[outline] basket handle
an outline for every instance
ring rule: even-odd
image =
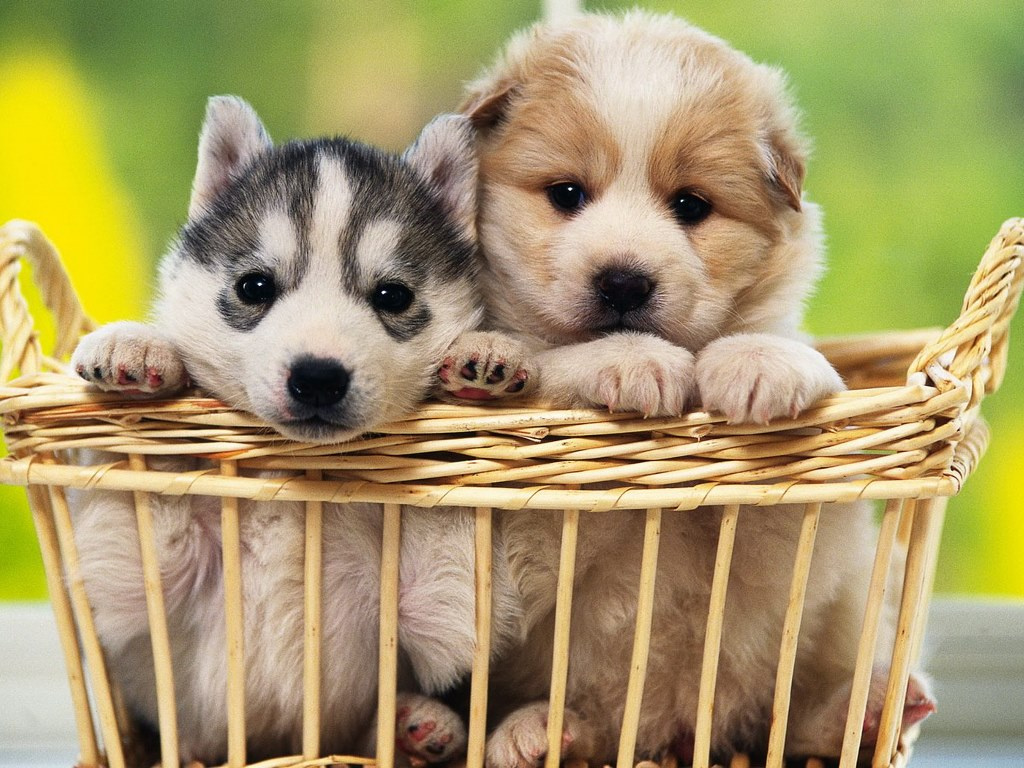
[[[984,254],[967,290],[960,316],[940,334],[938,338],[923,348],[911,365],[908,374],[915,378],[925,377],[943,392],[967,380],[972,382],[970,409],[978,405],[984,396],[998,390],[1005,373],[1010,322],[1020,301],[1024,271],[1020,268],[1024,255],[1024,219],[1017,218],[1006,221]]]
[[[21,220],[11,220],[0,228],[0,346],[0,382],[8,382],[18,370],[24,375],[39,373],[44,367],[57,368],[60,360],[70,354],[82,333],[95,329],[96,325],[84,312],[57,251],[36,224]],[[33,276],[45,304],[55,319],[56,335],[52,357],[48,358],[42,352],[34,322],[22,293],[19,278],[22,258],[31,261]]]

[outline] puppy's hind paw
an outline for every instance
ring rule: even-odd
[[[911,674],[908,681],[900,727],[905,730],[922,721],[936,711],[936,702],[932,696],[926,679],[918,674]],[[872,680],[862,734],[862,744],[874,746],[878,738],[887,680],[877,669]]]
[[[522,394],[530,388],[536,377],[536,369],[522,344],[497,332],[469,332],[459,337],[447,351],[438,372],[437,394],[445,399],[457,401],[499,399]]]
[[[466,746],[466,732],[464,724],[456,713],[435,699],[418,694],[404,693],[399,695],[396,723],[396,745],[401,753],[405,755],[413,765],[446,762],[462,754]]]
[[[485,759],[486,768],[535,768],[543,763],[548,749],[547,727],[548,723],[548,701],[538,701],[516,710],[502,721],[488,740]],[[586,759],[590,756],[592,738],[587,728],[574,711],[565,709],[561,741],[561,758],[578,757]]]
[[[174,345],[153,327],[134,322],[117,322],[104,326],[82,338],[71,359],[71,366],[77,375],[104,390],[132,394],[168,394],[185,388],[189,382],[182,360]]]
[[[797,717],[791,720],[787,734],[786,753],[792,756],[836,757],[840,755],[846,735],[846,727],[851,695],[851,685],[848,681],[829,695],[827,699],[806,709]],[[878,740],[889,681],[888,669],[883,665],[876,665],[870,678],[862,725],[860,747],[863,754],[873,752]],[[935,701],[930,692],[927,680],[918,673],[912,673],[909,678],[904,705],[899,727],[903,732],[936,711]]]

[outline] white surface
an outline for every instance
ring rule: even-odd
[[[1003,602],[945,598],[934,601],[929,620],[924,651],[926,668],[933,679],[939,711],[925,723],[921,743],[927,743],[929,734],[955,737],[985,734],[1019,740],[1021,758],[1015,765],[1024,767],[1024,602]]]
[[[76,754],[75,725],[63,659],[52,612],[48,604],[22,604],[0,603],[0,764],[6,765],[7,753],[17,750],[70,750]]]
[[[1024,603],[984,602],[946,598],[934,602],[928,633],[928,668],[933,677],[939,712],[925,723],[909,768],[1024,768]],[[49,606],[42,604],[0,604],[0,768],[73,768],[78,754],[74,723],[60,647]]]

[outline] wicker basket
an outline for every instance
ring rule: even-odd
[[[160,710],[163,765],[178,765],[172,679],[155,547],[146,530],[150,494],[197,494],[221,497],[225,530],[238,516],[238,499],[303,501],[307,510],[306,618],[303,752],[259,764],[293,768],[374,760],[320,755],[319,723],[319,511],[324,502],[368,501],[383,504],[379,718],[392,723],[395,717],[397,569],[400,505],[473,507],[477,510],[477,649],[472,680],[468,765],[483,764],[490,615],[489,578],[492,511],[540,509],[565,511],[548,738],[558,740],[564,701],[575,539],[581,511],[636,510],[646,533],[632,667],[620,740],[620,768],[631,764],[644,680],[660,516],[711,505],[724,507],[704,650],[694,765],[709,765],[710,723],[733,533],[740,505],[803,505],[805,523],[795,549],[792,583],[778,665],[772,734],[766,765],[780,767],[796,641],[819,504],[860,499],[886,500],[871,580],[841,766],[856,765],[885,573],[896,541],[908,546],[898,632],[874,766],[903,766],[915,733],[899,733],[903,693],[922,639],[946,497],[956,494],[983,452],[988,435],[977,406],[999,385],[1005,366],[1008,327],[1021,293],[1024,220],[1008,221],[985,253],[958,318],[946,329],[831,340],[820,345],[852,388],[821,402],[798,418],[755,427],[728,425],[717,415],[695,411],[674,419],[641,419],[629,414],[528,407],[458,407],[433,403],[376,434],[341,446],[317,446],[286,441],[249,416],[202,396],[150,403],[102,394],[64,372],[61,362],[92,323],[83,313],[53,247],[33,225],[13,221],[0,230],[0,318],[2,341],[0,408],[10,455],[0,463],[0,482],[27,486],[63,647],[78,726],[82,766],[130,766],[131,732],[108,678],[77,561],[65,488],[135,491],[147,581]],[[233,705],[243,693],[238,542],[225,535],[224,578],[228,594],[229,766],[246,766],[244,713]],[[16,278],[25,257],[60,330],[52,355],[43,355]],[[203,457],[210,468],[185,475],[146,470],[147,457],[168,454]],[[124,460],[93,466],[67,463],[72,449],[85,447],[122,455]],[[394,741],[381,728],[376,763],[393,765]],[[244,477],[244,468],[283,469],[272,478]]]

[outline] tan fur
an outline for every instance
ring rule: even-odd
[[[494,71],[472,84],[464,108],[481,128],[482,195],[480,220],[489,268],[499,277],[546,284],[558,273],[573,272],[574,261],[590,262],[619,255],[645,260],[667,280],[680,280],[679,290],[668,291],[680,302],[657,319],[659,334],[695,350],[716,337],[753,328],[794,334],[803,301],[820,270],[820,241],[816,208],[801,215],[798,193],[806,159],[779,72],[758,66],[707,34],[675,20],[632,13],[618,26],[599,16],[583,16],[563,31],[538,28],[514,39]],[[496,325],[560,344],[566,335],[593,336],[591,329],[558,327],[544,296],[519,291],[507,296],[491,295],[490,307]],[[716,213],[691,233],[683,233],[666,208],[670,196],[680,189],[692,189],[714,202]],[[548,185],[572,178],[589,189],[593,202],[574,224],[552,208],[543,192]],[[730,311],[741,292],[746,305],[772,305],[771,314],[751,320]],[[627,80],[607,95],[607,78]],[[700,290],[687,308],[685,293]],[[568,300],[577,284],[561,290]],[[652,68],[671,71],[651,78]],[[534,323],[530,309],[542,313]]]
[[[484,289],[491,329],[515,335],[539,363],[539,394],[556,405],[583,404],[655,414],[675,414],[698,401],[736,421],[764,421],[798,412],[843,384],[826,360],[802,341],[798,330],[803,304],[821,270],[820,214],[801,194],[807,153],[782,76],[677,18],[633,12],[620,16],[582,15],[555,26],[540,25],[513,38],[496,64],[469,88],[463,108],[478,128],[481,171],[479,229],[485,261]],[[642,515],[611,513],[583,518],[577,559],[563,756],[614,761],[629,670],[642,544]],[[713,753],[765,747],[793,552],[801,508],[741,510],[726,612],[713,731]],[[788,746],[790,754],[837,754],[845,716],[845,703],[875,533],[867,505],[828,506],[822,513],[804,617]],[[706,616],[721,509],[666,514],[662,528],[653,636],[636,757],[659,757],[693,734]],[[491,768],[532,765],[546,747],[542,732],[549,676],[561,515],[519,512],[500,518],[522,606],[526,641],[493,668],[492,712],[499,716],[486,756]],[[610,320],[597,289],[600,273],[610,268],[644,274],[652,287],[646,305]],[[670,202],[683,190],[712,203],[711,215],[695,224],[676,220]],[[587,204],[568,214],[549,201],[548,188],[563,181],[583,185]],[[892,615],[883,628],[879,664],[892,640]]]

